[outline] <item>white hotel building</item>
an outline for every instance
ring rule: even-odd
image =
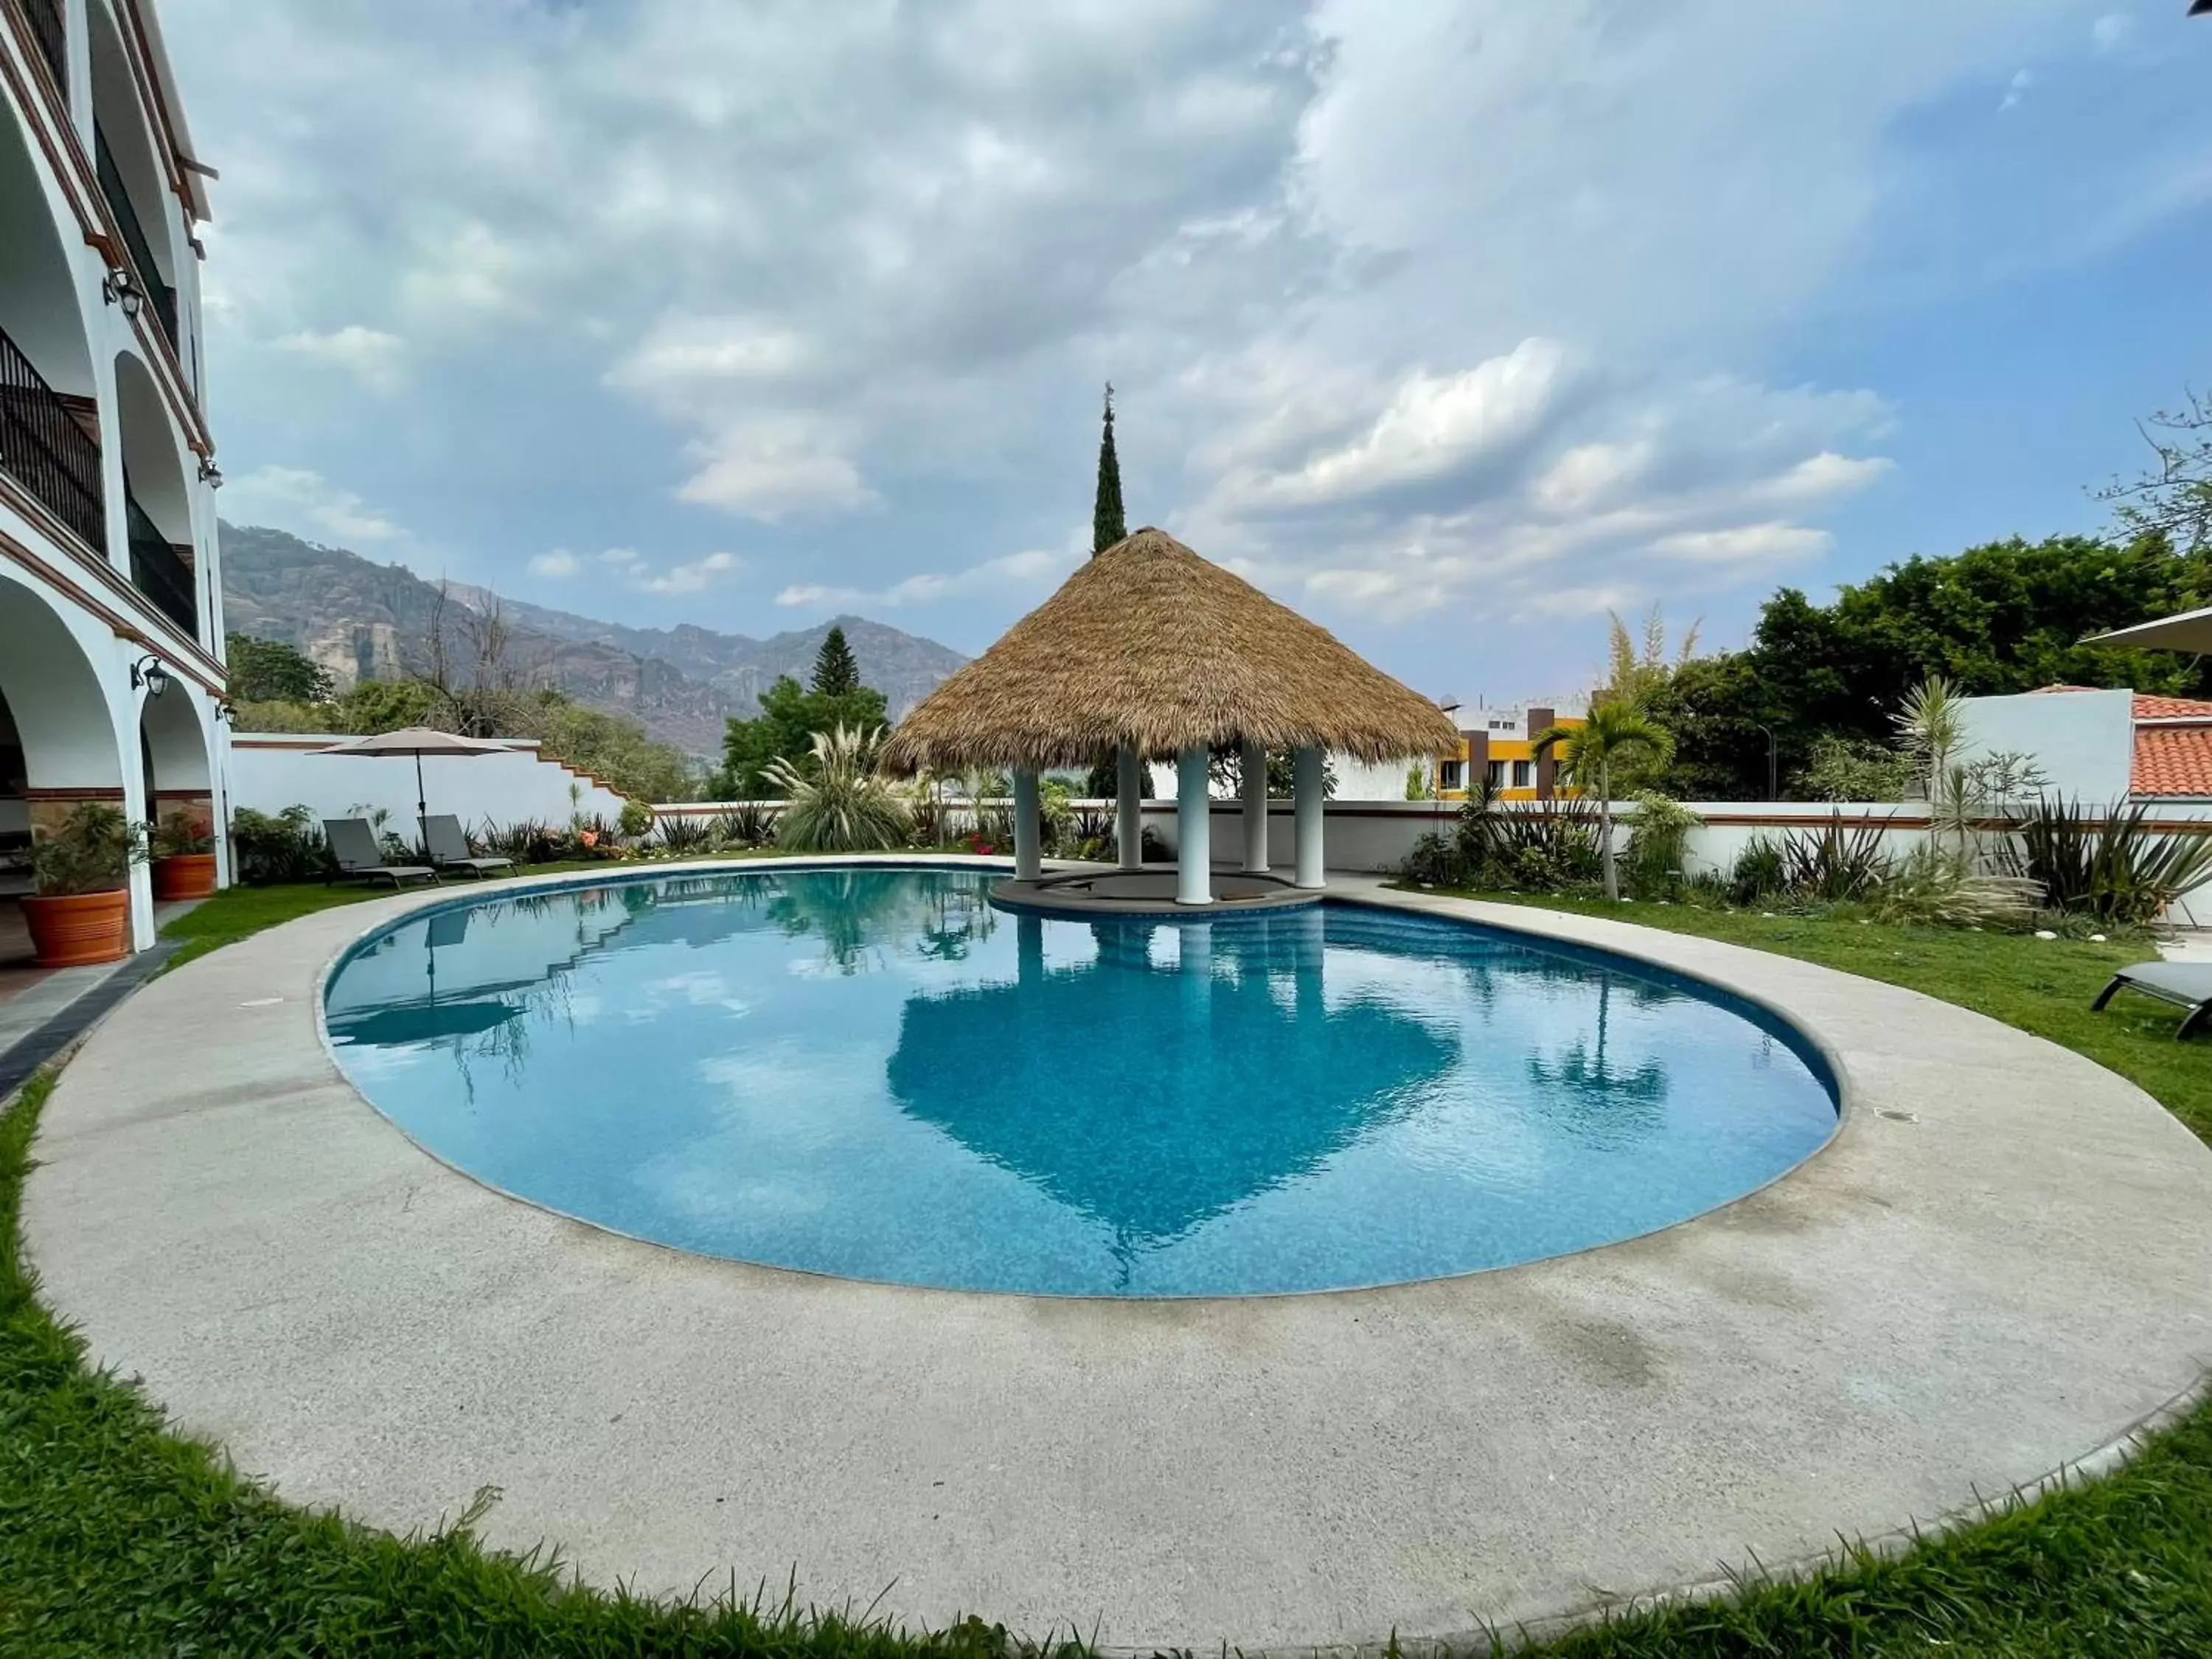
[[[222,620],[195,225],[208,217],[207,172],[194,156],[150,0],[0,0],[0,848],[21,846],[87,799],[114,801],[139,821],[181,805],[216,825],[228,819]],[[131,931],[138,949],[153,939],[151,891],[143,866],[132,874]]]

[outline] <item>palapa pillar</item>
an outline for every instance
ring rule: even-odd
[[[1266,874],[1269,868],[1267,806],[1267,751],[1261,745],[1248,741],[1243,744],[1240,763],[1243,844],[1243,872],[1251,874]]]
[[[1039,775],[1035,770],[1017,770],[1013,775],[1013,802],[1016,878],[1034,881],[1042,874],[1039,799]]]
[[[1294,750],[1295,884],[1300,889],[1319,890],[1324,886],[1324,858],[1322,836],[1324,814],[1324,754],[1319,748],[1308,747]]]
[[[1146,788],[1145,769],[1141,757],[1128,744],[1117,749],[1116,841],[1119,867],[1125,871],[1135,871],[1142,867],[1142,805]]]
[[[1210,845],[1209,751],[1204,745],[1185,748],[1178,752],[1177,826],[1178,830],[1176,902],[1188,905],[1204,905],[1212,902],[1210,882],[1211,848]]]

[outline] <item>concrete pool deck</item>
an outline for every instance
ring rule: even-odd
[[[553,1543],[593,1582],[667,1591],[797,1580],[801,1600],[934,1624],[971,1612],[1029,1635],[1073,1624],[1112,1647],[1330,1645],[1462,1637],[1714,1579],[1723,1566],[1802,1564],[1848,1537],[1936,1523],[2072,1462],[2100,1463],[2199,1389],[2212,1357],[2212,1153],[2141,1091],[2080,1056],[1950,1005],[1784,957],[1622,923],[1401,892],[1333,875],[1337,896],[1623,951],[1735,990],[1790,1018],[1827,1050],[1846,1091],[1844,1122],[1827,1148],[1770,1187],[1695,1220],[1619,1245],[1463,1278],[1364,1291],[1237,1301],[1072,1301],[905,1289],[750,1267],[631,1242],[495,1194],[422,1153],[358,1097],[320,1042],[320,980],[348,943],[453,890],[403,895],[310,916],[217,951],[141,991],[91,1036],[46,1106],[24,1222],[46,1301],[111,1365],[285,1496],[403,1532],[455,1517],[483,1486],[502,1493],[483,1527],[495,1544]]]

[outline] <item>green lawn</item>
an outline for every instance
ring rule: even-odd
[[[550,1563],[483,1551],[463,1528],[431,1540],[400,1540],[286,1507],[233,1474],[210,1449],[171,1434],[130,1387],[85,1370],[80,1346],[40,1309],[16,1244],[16,1207],[38,1113],[52,1080],[41,1079],[0,1115],[0,1654],[276,1654],[975,1656],[998,1652],[1002,1638],[980,1623],[921,1637],[789,1613],[775,1598],[669,1607],[578,1589]],[[1855,1559],[1812,1579],[1580,1631],[1539,1652],[1586,1659],[1659,1656],[1966,1656],[2026,1659],[2212,1655],[2212,1407],[2206,1407],[2112,1478],[2019,1508],[1891,1560]],[[1560,905],[1758,945],[1929,991],[2079,1048],[2139,1082],[2203,1134],[2212,1131],[2212,1044],[2173,1044],[2172,1012],[2149,1004],[2090,1017],[2085,1005],[2115,963],[2142,957],[2141,948],[1709,912],[1678,906]],[[355,894],[301,888],[228,895],[184,918],[173,931],[205,948]]]

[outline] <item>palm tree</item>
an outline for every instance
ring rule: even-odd
[[[1633,702],[1613,700],[1594,702],[1582,725],[1571,727],[1556,725],[1538,734],[1533,745],[1539,757],[1557,747],[1563,772],[1585,793],[1595,793],[1599,805],[1599,837],[1605,895],[1609,902],[1620,897],[1610,809],[1612,770],[1614,762],[1644,761],[1656,770],[1671,760],[1674,743],[1669,732]]]

